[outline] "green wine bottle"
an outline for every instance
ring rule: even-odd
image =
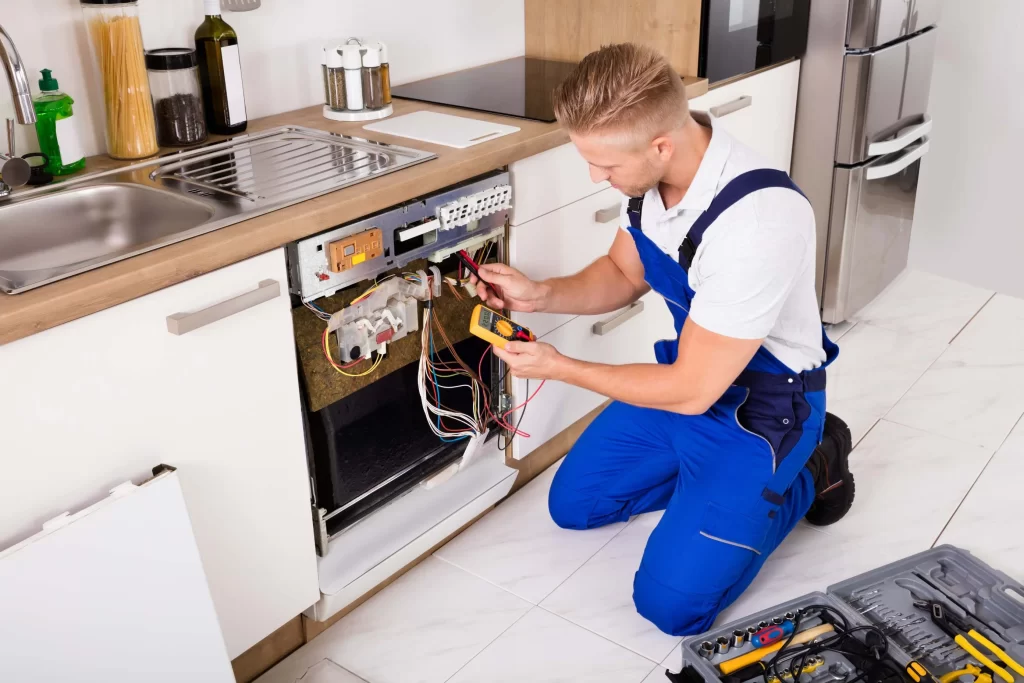
[[[236,134],[246,130],[247,120],[237,34],[221,17],[220,0],[204,0],[206,16],[204,21],[196,31],[195,40],[207,127],[211,133],[226,135]]]

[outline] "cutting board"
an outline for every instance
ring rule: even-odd
[[[389,119],[364,126],[366,130],[457,148],[465,148],[520,131],[518,127],[469,118],[428,111],[420,111]]]

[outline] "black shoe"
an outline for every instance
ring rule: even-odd
[[[849,456],[852,450],[852,435],[846,423],[831,413],[827,413],[824,428],[822,443],[816,448],[807,465],[813,476],[815,484],[816,497],[805,517],[810,524],[818,526],[827,526],[839,521],[851,509],[855,495],[855,480],[849,469]]]

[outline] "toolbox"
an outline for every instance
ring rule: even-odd
[[[832,585],[824,592],[812,593],[682,640],[683,672],[668,675],[671,680],[692,683],[1014,683],[1024,683],[1024,586],[957,547],[942,545]]]

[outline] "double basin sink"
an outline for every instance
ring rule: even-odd
[[[59,184],[15,193],[11,199],[0,202],[0,290],[14,294],[168,245],[433,158],[431,153],[299,127],[281,127],[257,134],[245,135],[115,170],[70,180]]]

